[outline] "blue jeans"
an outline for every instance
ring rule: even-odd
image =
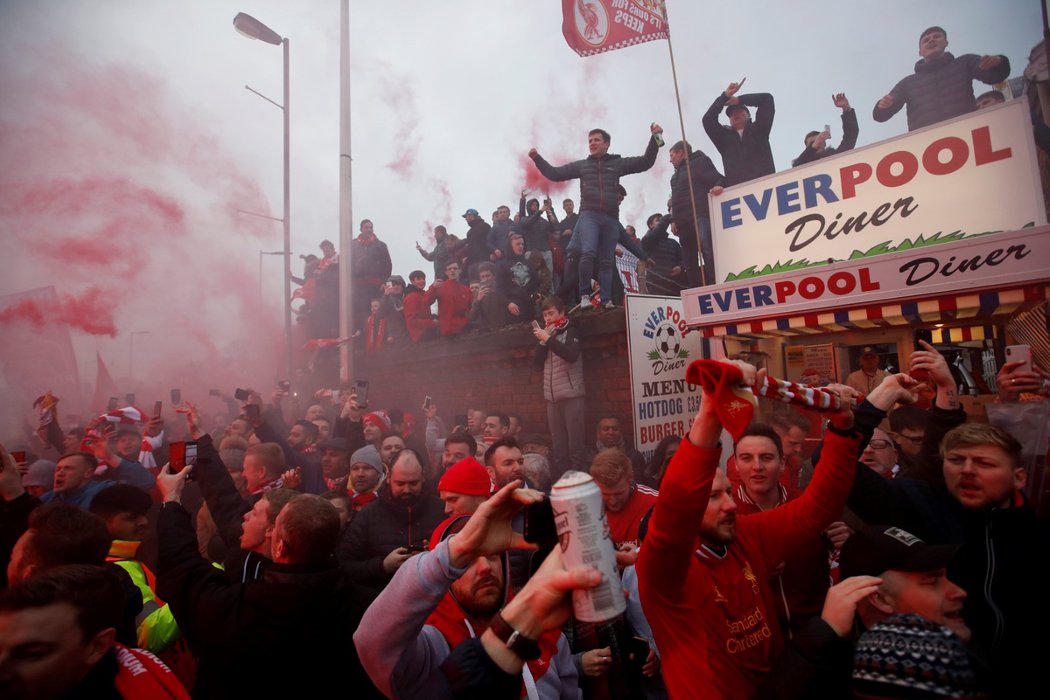
[[[578,236],[580,249],[579,276],[579,289],[581,298],[589,296],[591,289],[591,279],[595,277],[595,263],[597,262],[597,278],[600,286],[603,303],[612,300],[612,286],[615,267],[614,260],[616,246],[620,228],[619,222],[612,217],[593,211],[585,211],[581,213],[574,232],[574,238]]]

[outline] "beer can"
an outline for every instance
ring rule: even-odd
[[[596,623],[608,621],[624,613],[626,609],[626,602],[616,564],[615,547],[611,537],[600,491],[590,475],[580,471],[567,471],[553,486],[550,497],[564,562],[567,568],[589,564],[602,573],[603,581],[591,590],[573,590],[574,615],[578,620]]]

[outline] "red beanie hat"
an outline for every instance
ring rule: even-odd
[[[473,457],[468,457],[461,460],[448,469],[439,481],[438,490],[471,496],[489,496],[492,491],[492,483],[488,472],[484,466]]]
[[[371,423],[379,427],[384,436],[391,431],[391,423],[389,418],[384,411],[375,411],[364,415],[362,420],[363,424]]]

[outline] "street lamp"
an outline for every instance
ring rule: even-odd
[[[282,216],[284,245],[284,304],[286,347],[286,377],[290,380],[293,375],[293,358],[291,308],[290,302],[291,296],[290,206],[290,102],[289,79],[289,41],[287,37],[283,38],[260,21],[245,13],[238,13],[233,20],[234,27],[240,33],[252,39],[257,39],[270,44],[283,46],[283,104],[278,104],[246,85],[245,88],[282,109],[284,118],[283,139],[284,162],[283,167],[284,182],[283,189],[284,208]]]

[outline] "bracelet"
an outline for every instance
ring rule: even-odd
[[[536,660],[541,656],[538,642],[523,635],[515,629],[503,618],[499,612],[491,619],[490,628],[493,632],[505,645],[508,649],[520,658],[526,661]]]

